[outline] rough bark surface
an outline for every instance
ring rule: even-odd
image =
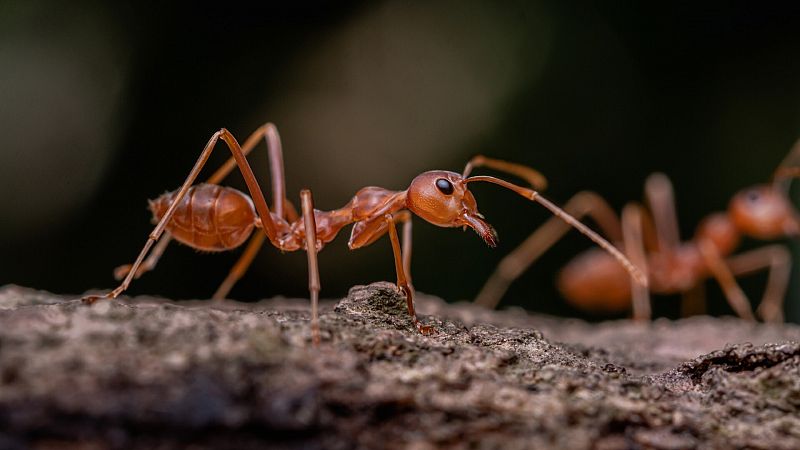
[[[322,308],[323,344],[318,348],[311,347],[307,304],[279,298],[254,304],[169,301],[142,297],[84,305],[80,301],[10,285],[0,290],[0,448],[264,448],[436,448],[440,447],[614,449],[757,448],[800,449],[800,328],[792,325],[776,326],[702,317],[644,325],[623,321],[597,324],[528,315],[521,311],[488,312],[466,304],[449,305],[436,298],[419,296],[423,322],[434,325],[439,333],[429,337],[418,335],[407,315],[404,300],[388,282],[353,288],[347,298]]]

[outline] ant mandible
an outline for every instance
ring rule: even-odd
[[[275,125],[268,123],[256,129],[241,147],[232,134],[224,128],[213,134],[180,189],[167,193],[148,203],[156,225],[134,263],[117,268],[114,275],[123,281],[117,288],[102,296],[90,295],[83,298],[88,304],[102,298],[116,298],[127,289],[133,279],[154,268],[171,239],[200,250],[213,252],[231,250],[240,246],[250,237],[248,245],[213,297],[217,299],[225,298],[238,279],[245,273],[265,239],[282,251],[306,250],[308,259],[312,338],[316,345],[319,341],[318,302],[320,287],[317,253],[347,225],[354,224],[348,244],[351,250],[369,245],[388,232],[393,250],[398,289],[405,293],[408,311],[418,331],[429,335],[434,329],[423,324],[416,318],[410,272],[411,238],[411,212],[436,226],[473,228],[491,248],[497,245],[497,234],[478,211],[475,198],[468,188],[468,182],[487,182],[499,185],[542,205],[566,223],[576,228],[606,250],[641,284],[646,284],[646,278],[619,250],[577,220],[544,198],[536,191],[490,176],[468,176],[473,168],[483,166],[520,177],[536,188],[544,185],[545,179],[535,170],[521,165],[478,156],[470,161],[462,174],[441,170],[425,172],[414,179],[406,191],[394,191],[378,187],[363,187],[344,207],[330,211],[314,210],[311,190],[300,191],[302,216],[286,198],[281,141]],[[267,141],[272,185],[273,205],[270,210],[246,157],[263,138]],[[193,185],[219,140],[226,144],[233,156],[204,183]],[[251,196],[219,184],[236,166],[241,172]],[[402,251],[395,224],[404,224]],[[264,231],[251,236],[256,227]]]
[[[800,141],[798,141],[774,173],[772,183],[749,187],[736,193],[731,199],[726,212],[712,213],[702,220],[692,240],[681,242],[679,235],[672,184],[664,174],[656,173],[648,177],[645,183],[645,196],[649,211],[637,203],[626,204],[619,219],[605,200],[594,192],[584,191],[575,195],[563,206],[566,212],[580,219],[587,215],[593,219],[608,238],[622,249],[638,268],[647,273],[651,292],[658,294],[684,293],[684,307],[697,309],[698,297],[702,296],[703,280],[711,276],[716,279],[732,309],[743,319],[755,320],[750,302],[734,278],[768,268],[769,272],[766,288],[757,312],[764,321],[779,322],[783,320],[783,301],[789,279],[791,258],[787,248],[775,243],[731,257],[743,235],[763,240],[800,236],[800,217],[788,198],[789,181],[800,174]],[[558,274],[557,285],[565,299],[579,308],[595,312],[620,312],[632,307],[634,319],[649,320],[651,316],[649,292],[645,286],[629,284],[627,275],[605,254],[590,249],[572,259]],[[551,218],[501,261],[476,298],[475,303],[491,308],[496,306],[512,282],[569,230]]]

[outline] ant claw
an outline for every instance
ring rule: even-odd
[[[425,325],[417,321],[416,326],[417,328],[420,333],[425,336],[429,336],[435,334],[437,334],[437,331],[433,326]]]
[[[82,303],[89,305],[91,305],[102,299],[110,299],[115,298],[110,292],[109,294],[101,295],[88,295],[81,298]]]
[[[102,298],[104,298],[103,296],[93,295],[89,295],[81,298],[82,303],[89,305],[91,305]]]

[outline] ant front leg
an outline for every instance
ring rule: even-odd
[[[406,294],[408,312],[419,332],[424,335],[430,335],[436,331],[432,326],[423,325],[417,318],[414,306],[414,292],[407,274],[410,270],[411,235],[410,220],[411,220],[410,213],[405,211],[394,217],[391,213],[384,216],[386,222],[393,251],[395,265],[397,276],[397,287]],[[395,220],[401,220],[408,224],[408,228],[404,228],[404,239],[403,248],[406,254],[401,249],[399,240],[395,224]],[[399,215],[406,214],[405,217]]]

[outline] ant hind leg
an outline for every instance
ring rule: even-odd
[[[192,169],[167,210],[151,233],[135,261],[130,267],[121,284],[110,292],[104,295],[89,295],[82,298],[85,303],[92,303],[102,298],[114,299],[126,290],[145,262],[145,258],[155,243],[160,239],[177,208],[207,162],[217,143],[220,139],[224,141],[233,155],[232,161],[239,169],[245,180],[262,224],[264,231],[271,242],[275,243],[277,238],[277,226],[272,217],[263,195],[245,155],[244,150],[229,131],[223,128],[213,134],[205,146]],[[252,134],[246,143],[247,152],[251,151],[260,137],[269,128],[268,123]],[[229,172],[229,161],[212,176],[210,180],[217,182]],[[119,272],[120,274],[127,268],[123,267]],[[159,248],[159,252],[163,252],[163,248]],[[156,257],[153,262],[157,261]]]

